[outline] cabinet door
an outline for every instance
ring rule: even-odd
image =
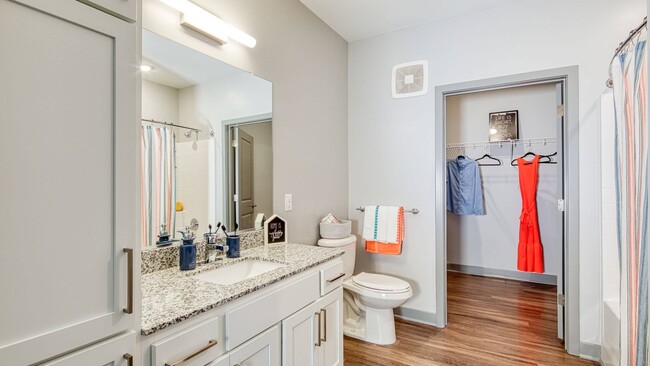
[[[230,354],[230,366],[279,366],[281,363],[281,351],[280,340],[281,342],[280,326],[277,325],[259,335],[235,349]]]
[[[282,321],[282,360],[283,366],[312,366],[317,364],[318,351],[316,347],[318,335],[317,333],[319,316],[318,309],[312,304],[311,304]]]
[[[134,366],[134,356],[136,352],[136,335],[134,330],[125,334],[83,349],[61,358],[47,363],[41,366]]]
[[[136,113],[136,26],[72,0],[0,0],[0,165],[2,172],[0,183],[0,233],[3,242],[0,266],[0,361],[12,365],[31,364],[120,333],[134,326],[139,300],[133,297],[134,284],[139,283],[139,271],[127,266],[129,262],[139,264],[139,248],[136,244],[138,125]],[[124,249],[133,250],[132,257]]]
[[[318,310],[321,314],[322,321],[321,325],[322,331],[321,345],[318,350],[319,354],[318,357],[319,365],[324,366],[330,366],[343,365],[343,331],[342,333],[343,322],[342,315],[343,311],[342,288],[340,287],[326,296],[317,301]]]
[[[224,355],[218,359],[208,364],[207,366],[230,366],[230,360],[229,355]]]

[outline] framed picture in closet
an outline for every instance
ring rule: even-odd
[[[489,141],[492,142],[514,140],[519,139],[518,118],[518,110],[510,110],[512,111],[493,112],[489,114]]]

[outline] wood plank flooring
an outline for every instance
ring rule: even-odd
[[[555,366],[562,365],[598,365],[598,363],[584,360],[566,353],[561,342],[557,339],[556,300],[556,290],[554,286],[475,276],[448,272],[448,326],[443,329],[397,319],[396,324],[397,342],[389,346],[380,346],[345,337],[344,346],[345,366],[391,366],[442,365],[465,366],[496,365],[500,366],[533,365]]]

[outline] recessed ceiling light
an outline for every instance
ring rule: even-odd
[[[152,70],[153,68],[152,66],[144,64],[143,63],[140,67],[140,70],[143,72],[148,72]]]

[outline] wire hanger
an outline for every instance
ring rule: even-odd
[[[480,163],[477,165],[482,166],[501,166],[503,162],[499,159],[494,157],[487,153],[481,157],[474,160],[477,162],[484,159],[488,159],[488,162],[484,163]]]
[[[557,155],[557,151],[553,153],[548,155],[539,155],[540,159],[539,158],[539,163],[542,164],[556,164],[558,163],[554,161],[553,162],[552,157]],[[518,158],[513,159],[511,162],[511,166],[518,166],[517,161],[519,158],[524,159],[530,156],[534,156],[538,155],[530,151]],[[525,161],[524,164],[528,165],[533,163],[530,161]]]

